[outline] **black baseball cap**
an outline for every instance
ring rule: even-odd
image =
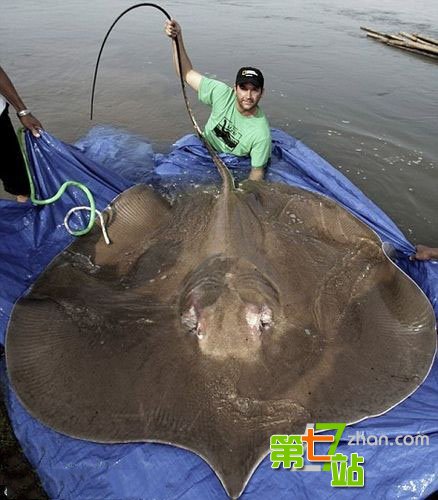
[[[258,88],[264,88],[264,78],[262,73],[259,69],[252,67],[244,67],[239,69],[236,78],[236,85],[248,83],[254,84],[253,85]]]

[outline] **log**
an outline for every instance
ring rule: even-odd
[[[426,52],[429,52],[438,55],[438,47],[427,46],[423,44],[417,42],[409,41],[404,41],[392,40],[392,42],[396,45],[406,46],[407,47],[419,50]]]
[[[381,41],[385,43],[387,43],[389,42],[389,38],[383,35],[378,34],[369,32],[371,33],[367,33],[367,36],[377,40]]]
[[[420,34],[414,33],[413,35],[417,37],[417,38],[433,45],[437,45],[438,47],[438,40],[430,37],[425,36]]]
[[[413,34],[411,35],[418,43],[422,43],[426,45],[427,46],[434,47],[438,47],[438,45],[435,45],[425,41],[417,36]]]
[[[399,36],[385,33],[379,32],[375,30],[369,29],[371,28],[363,27],[362,26],[359,28],[371,34],[378,35],[376,36],[384,37],[390,39],[398,40],[399,41],[403,41],[403,38]]]
[[[419,40],[415,36],[405,32],[399,32],[399,34],[400,36],[410,40],[414,42],[416,42]]]
[[[423,40],[416,36],[417,35],[407,33],[405,32],[400,32],[400,35],[405,38],[410,40],[411,41],[419,43],[423,45],[427,48],[428,47],[434,49],[438,47]]]
[[[375,30],[362,26],[360,26],[360,29],[365,31],[371,33],[381,36],[386,36],[386,34],[381,34],[383,33],[378,32]]]
[[[400,32],[400,36],[387,34],[362,26],[359,28],[366,31],[368,36],[389,45],[423,55],[435,58],[438,58],[438,45],[436,46],[422,40],[418,41],[415,41],[414,36],[404,32]]]
[[[408,51],[414,53],[429,57],[431,58],[438,59],[438,55],[437,55],[420,50],[406,47],[407,46],[394,45],[396,44],[391,43],[391,41],[388,41],[387,44],[393,47]]]

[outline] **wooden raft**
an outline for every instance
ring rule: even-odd
[[[379,32],[366,27],[361,27],[359,28],[367,32],[367,36],[391,46],[419,54],[429,57],[438,59],[438,40],[430,37],[415,33],[411,34],[404,32],[400,32],[394,35]]]

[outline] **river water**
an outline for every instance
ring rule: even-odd
[[[359,26],[365,26],[391,33],[400,31],[417,32],[438,38],[438,0],[363,0],[359,2],[344,0],[173,0],[160,4],[182,24],[187,49],[194,65],[201,73],[232,83],[237,69],[244,65],[259,66],[265,74],[266,93],[261,103],[273,127],[280,128],[302,140],[338,168],[393,218],[410,240],[438,246],[438,199],[436,192],[438,169],[438,61],[386,46],[367,38]],[[89,105],[92,75],[99,46],[112,21],[120,12],[134,3],[130,0],[76,0],[72,2],[24,0],[1,0],[0,62],[15,83],[25,101],[48,131],[65,141],[74,142],[94,124],[105,123],[121,126],[149,138],[156,151],[168,151],[177,138],[192,131],[171,62],[171,44],[163,33],[164,16],[154,9],[144,8],[130,13],[119,23],[107,44],[102,58],[95,101],[95,120],[89,122]],[[196,96],[190,92],[193,110],[199,122],[204,124],[209,110],[196,102]]]

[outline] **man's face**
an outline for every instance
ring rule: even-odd
[[[236,103],[238,111],[244,114],[248,115],[253,114],[256,110],[257,105],[261,98],[263,94],[263,89],[255,86],[251,83],[245,83],[243,84],[235,85],[234,89],[236,96]]]

